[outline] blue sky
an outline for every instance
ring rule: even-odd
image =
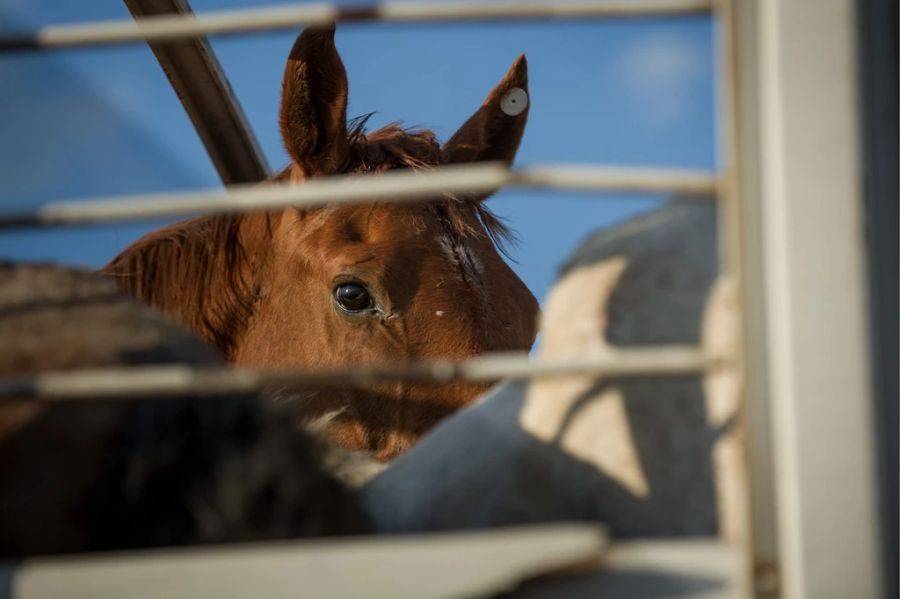
[[[672,19],[459,25],[347,25],[338,27],[337,44],[349,73],[351,117],[374,111],[373,128],[392,121],[431,128],[444,140],[472,113],[520,52],[528,54],[531,110],[517,165],[570,162],[711,169],[716,168],[713,27],[708,17]],[[5,211],[33,206],[55,199],[219,186],[219,181],[186,116],[149,50],[141,45],[111,48],[0,55],[0,203]],[[665,198],[517,190],[499,192],[490,202],[493,209],[507,219],[522,240],[512,251],[515,269],[540,299],[545,295],[559,263],[590,232],[651,208]],[[213,39],[214,47],[273,168],[287,163],[277,129],[278,94],[284,61],[297,31]],[[0,234],[0,257],[62,262],[98,268],[138,236],[161,223],[132,223],[112,226]],[[0,27],[7,28],[128,16],[123,4],[106,0],[4,0],[0,5]],[[196,11],[276,3],[272,0],[192,0]]]

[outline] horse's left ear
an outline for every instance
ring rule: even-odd
[[[346,123],[348,88],[346,73],[334,43],[335,27],[331,25],[322,27],[309,27],[297,38],[287,61],[283,79],[280,118],[280,126],[285,148],[306,177],[335,174],[345,159],[349,145]]]
[[[520,143],[527,119],[530,101],[527,83],[527,64],[524,54],[518,58],[498,85],[491,91],[478,111],[470,117],[443,147],[450,163],[497,160],[512,163]]]

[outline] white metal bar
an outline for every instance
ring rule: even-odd
[[[199,598],[244,599],[249,597],[339,599],[362,597],[369,599],[441,599],[493,596],[517,587],[522,580],[598,562],[610,545],[602,526],[588,523],[507,527],[497,530],[361,538],[288,541],[85,556],[40,558],[21,562],[11,579],[13,599],[129,598],[134,599],[194,599]],[[699,551],[713,567],[702,567],[700,558],[688,563],[706,577],[725,578],[729,558],[726,549],[715,545],[695,547],[685,543],[674,551],[683,560]],[[657,560],[663,572],[673,557],[663,552],[634,547],[619,559],[627,565],[636,561],[646,568],[654,566]]]
[[[745,466],[751,453],[751,445],[747,442],[750,426],[747,415],[752,413],[747,403],[750,392],[754,389],[748,368],[754,332],[754,322],[748,319],[748,312],[752,312],[753,290],[748,289],[745,250],[747,239],[744,215],[748,208],[743,185],[743,126],[739,93],[742,73],[738,67],[736,17],[736,0],[719,0],[716,5],[716,53],[719,67],[717,88],[719,153],[722,171],[719,200],[717,205],[720,276],[730,281],[737,288],[733,300],[737,302],[740,336],[726,351],[733,355],[740,403],[737,426],[731,441],[735,446],[727,448],[724,439],[714,451],[714,459],[722,467],[717,476],[717,484],[731,486],[722,494],[723,513],[728,514],[731,529],[726,531],[729,539],[740,547],[742,560],[740,573],[733,582],[741,597],[752,597],[758,587],[757,580],[768,561],[760,562],[753,546],[756,532],[753,528],[750,474]],[[729,449],[736,453],[729,461],[724,457]],[[767,455],[764,448],[757,448],[758,455]]]
[[[193,367],[189,365],[172,365],[89,369],[0,379],[0,400],[31,399],[53,401],[96,399],[128,399],[244,393],[270,388],[301,387],[342,387],[377,382],[403,380],[427,383],[445,383],[453,381],[490,382],[506,379],[590,375],[609,377],[666,376],[692,374],[722,367],[728,362],[724,357],[711,356],[694,347],[676,346],[661,346],[552,360],[531,360],[526,353],[490,354],[461,361],[436,361],[393,366],[367,366],[327,370],[299,370],[265,371],[216,367]]]
[[[718,189],[718,181],[714,173],[673,169],[651,169],[627,167],[610,167],[591,165],[571,165],[549,166],[537,165],[512,171],[508,186],[517,187],[531,187],[572,191],[583,191],[627,193],[649,193],[674,194],[694,196],[715,196]]]
[[[735,139],[734,158],[740,175],[734,192],[740,196],[740,244],[742,279],[741,298],[743,302],[743,369],[745,376],[743,423],[745,430],[749,492],[745,572],[752,585],[752,596],[768,599],[776,599],[779,595],[781,564],[779,554],[771,423],[771,405],[768,387],[768,340],[765,309],[765,280],[761,255],[763,244],[760,162],[763,158],[760,151],[760,128],[758,95],[760,88],[758,75],[759,51],[757,24],[759,3],[728,0],[728,14],[722,16],[721,27],[726,28],[731,39],[732,67],[732,126],[740,131],[740,137]]]
[[[708,13],[711,9],[711,0],[576,1],[553,2],[549,0],[515,3],[479,2],[471,1],[423,3],[393,2],[371,6],[345,7],[329,4],[310,4],[208,12],[195,15],[150,17],[132,21],[112,21],[49,26],[31,32],[0,36],[0,50],[54,48],[131,43],[143,41],[153,42],[202,36],[285,29],[342,21],[374,21],[404,23],[504,20],[615,18],[685,15]]]
[[[12,599],[122,599],[186,599],[209,598],[222,599],[314,597],[318,599],[451,599],[492,596],[624,599],[673,596],[682,599],[735,599],[733,580],[739,559],[733,547],[714,539],[677,538],[609,541],[601,528],[591,524],[513,526],[475,531],[330,540],[324,539],[132,553],[30,559],[19,563],[11,576]]]
[[[782,596],[796,599],[881,597],[881,561],[875,479],[874,440],[867,331],[862,184],[860,157],[854,1],[761,0],[758,10],[760,203],[762,242],[757,250],[763,268],[768,366],[768,387],[772,424]]]
[[[713,174],[672,171],[592,167],[538,167],[510,170],[500,162],[444,166],[422,171],[403,170],[371,175],[346,175],[311,180],[300,185],[278,184],[235,186],[231,188],[174,193],[147,194],[51,202],[31,212],[0,216],[0,228],[95,223],[224,211],[241,212],[292,206],[307,207],[375,201],[395,202],[432,200],[447,193],[462,194],[490,193],[505,186],[550,188],[559,190],[633,193],[667,193],[711,197],[715,195],[717,182]]]

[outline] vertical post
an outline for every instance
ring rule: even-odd
[[[739,277],[743,342],[740,359],[743,376],[743,398],[742,425],[744,430],[748,500],[746,507],[744,544],[746,588],[747,595],[768,599],[779,596],[779,560],[773,466],[770,403],[768,388],[768,371],[763,266],[760,251],[763,233],[760,196],[759,105],[756,95],[758,89],[757,3],[732,0],[721,0],[717,5],[719,41],[722,79],[719,88],[723,95],[721,124],[725,189],[722,193],[723,216],[719,223],[730,244],[723,248],[723,264],[727,265],[730,276]]]
[[[744,13],[753,9],[753,3],[719,0],[716,5],[717,55],[719,59],[718,107],[721,186],[719,197],[720,262],[723,275],[736,286],[740,317],[741,343],[732,350],[739,372],[742,409],[740,423],[746,467],[740,476],[747,499],[740,507],[742,519],[739,538],[745,560],[742,579],[738,585],[744,596],[775,597],[777,592],[777,553],[774,498],[771,492],[771,441],[769,433],[769,412],[765,388],[766,370],[760,268],[753,249],[759,247],[759,213],[756,172],[755,103],[747,92],[757,87],[753,79],[754,53],[747,48],[748,26],[751,22]]]
[[[755,86],[742,91],[754,120],[745,128],[756,136],[745,144],[756,154],[757,180],[742,183],[747,207],[747,264],[756,264],[748,282],[761,297],[757,338],[765,366],[751,409],[762,408],[750,420],[757,428],[751,442],[770,437],[772,441],[771,475],[754,479],[757,500],[770,489],[775,502],[754,504],[754,531],[765,535],[754,540],[756,554],[776,548],[779,595],[790,599],[873,598],[881,595],[877,505],[875,491],[866,302],[855,48],[853,0],[759,0],[742,7],[744,46],[753,57],[742,62],[754,71]],[[777,536],[762,528],[771,522],[774,505]],[[766,465],[759,471],[754,447],[754,474],[766,473]]]

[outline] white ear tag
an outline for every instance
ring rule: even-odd
[[[501,100],[500,107],[504,114],[511,116],[515,116],[520,114],[527,108],[529,101],[528,95],[526,91],[517,87],[513,87]]]

